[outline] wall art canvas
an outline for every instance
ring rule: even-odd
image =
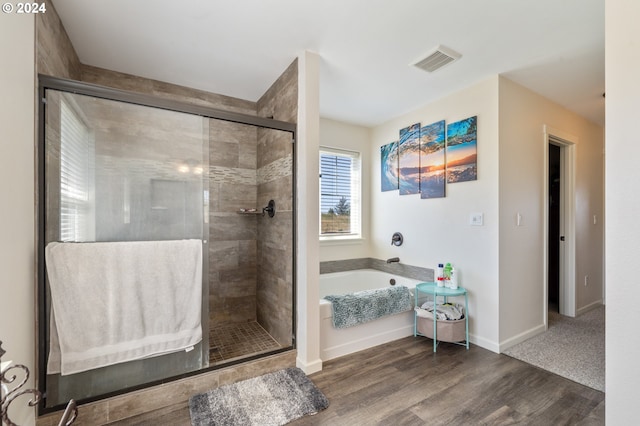
[[[420,132],[420,122],[400,130],[400,138],[398,147],[399,157],[399,189],[400,195],[417,194],[420,192],[420,142],[419,138]]]
[[[422,199],[437,198],[445,197],[445,121],[444,120],[422,127],[420,131],[420,191]]]
[[[448,124],[447,129],[446,163],[447,183],[453,183],[477,180],[477,115],[454,123]]]
[[[387,191],[398,190],[399,186],[398,165],[398,141],[381,146],[380,148],[381,154],[381,191]]]

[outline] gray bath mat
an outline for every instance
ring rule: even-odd
[[[216,425],[242,426],[255,425],[265,426],[270,425],[283,425],[291,421],[307,415],[313,415],[328,407],[329,403],[325,396],[307,377],[302,370],[295,368],[289,368],[211,390],[205,393],[192,396],[189,401],[191,421],[193,426]]]

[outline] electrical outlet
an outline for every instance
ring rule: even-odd
[[[483,213],[480,212],[470,213],[470,225],[473,226],[482,226],[483,224]]]
[[[587,275],[585,275],[584,280],[584,285],[585,287],[588,286],[589,280],[589,276]]]

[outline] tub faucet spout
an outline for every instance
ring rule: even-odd
[[[386,263],[399,263],[400,261],[401,260],[397,257],[393,257],[395,258],[391,258],[387,259]]]

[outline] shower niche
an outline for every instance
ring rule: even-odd
[[[72,81],[40,76],[40,108],[38,250],[38,385],[44,396],[40,413],[57,410],[69,400],[90,401],[276,353],[294,349],[294,246],[295,124],[261,117],[221,111]],[[237,214],[243,210],[261,214]]]

